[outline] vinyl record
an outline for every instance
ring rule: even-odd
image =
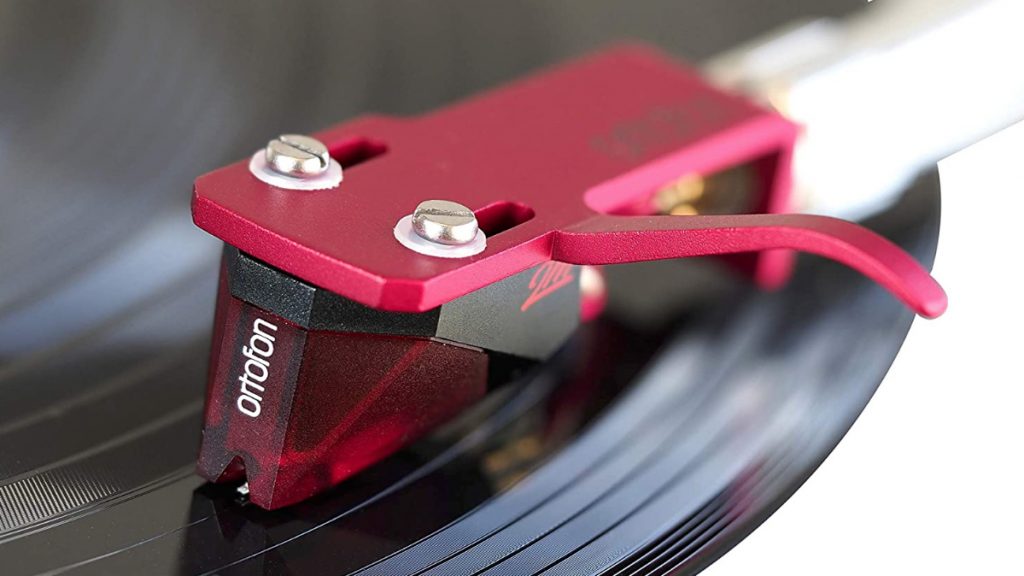
[[[206,484],[193,473],[201,425],[219,245],[190,225],[187,194],[194,176],[247,154],[270,134],[315,128],[369,110],[411,114],[625,34],[647,38],[692,58],[701,58],[801,13],[779,11],[739,21],[734,10],[764,11],[758,2],[652,3],[641,8],[583,1],[540,4],[387,3],[256,12],[247,4],[206,6],[69,5],[57,10],[29,4],[0,7],[0,118],[0,284],[0,559],[4,574],[657,574],[697,572],[729,549],[783,503],[835,446],[866,404],[896,355],[913,317],[882,289],[838,266],[806,257],[792,283],[777,293],[759,293],[708,261],[609,268],[610,303],[607,315],[585,327],[550,361],[495,389],[479,404],[429,437],[312,500],[272,513],[248,504],[233,488]],[[927,262],[933,255],[938,228],[938,180],[929,173],[908,190],[901,203],[869,224]],[[652,276],[662,288],[714,282],[714,296],[677,305],[650,289]]]

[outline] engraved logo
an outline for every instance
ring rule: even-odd
[[[611,157],[629,161],[636,161],[689,143],[702,134],[709,134],[727,124],[732,118],[728,107],[723,106],[718,95],[703,92],[694,95],[684,103],[653,107],[642,115],[619,122],[604,134],[591,138],[590,145],[596,150]]]
[[[535,304],[554,292],[572,282],[574,277],[571,271],[571,264],[549,261],[538,267],[530,281],[528,288],[532,291],[519,309],[524,312]]]

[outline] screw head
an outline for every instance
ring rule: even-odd
[[[317,139],[303,135],[287,134],[270,141],[265,148],[265,156],[267,164],[271,169],[280,174],[297,178],[306,178],[319,175],[327,171],[330,164],[330,157],[326,146]]]
[[[478,230],[478,222],[473,212],[466,207],[455,202],[440,200],[429,200],[419,204],[412,216],[412,227],[418,236],[435,243],[447,245],[464,245],[470,243],[476,238]]]

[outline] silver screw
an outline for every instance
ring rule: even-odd
[[[442,200],[429,200],[419,204],[413,214],[412,221],[412,227],[419,236],[425,239],[436,243],[448,245],[462,245],[470,243],[475,239],[478,231],[478,222],[473,212],[463,205],[454,202]]]
[[[321,174],[328,169],[330,159],[327,147],[320,141],[310,137],[302,135],[287,134],[282,135],[268,143],[265,150],[267,164],[275,171],[284,175],[299,178],[306,178]]]

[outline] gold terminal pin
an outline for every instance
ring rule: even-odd
[[[686,175],[664,186],[655,193],[652,200],[652,208],[657,213],[665,215],[688,216],[703,214],[724,214],[748,212],[754,208],[751,202],[753,180],[750,168],[745,165],[718,173],[706,178],[693,174]]]
[[[693,173],[682,177],[657,191],[654,197],[654,207],[657,212],[662,214],[683,215],[694,215],[698,213],[696,203],[700,201],[705,192],[705,179]]]

